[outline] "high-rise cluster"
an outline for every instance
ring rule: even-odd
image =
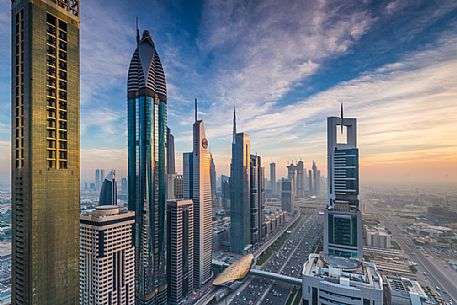
[[[257,155],[250,155],[250,136],[245,133],[236,133],[236,115],[234,109],[233,128],[232,153],[230,187],[230,248],[233,253],[244,253],[248,251],[250,247],[260,241],[263,235],[264,214],[263,213],[265,197],[264,192],[265,187],[264,176],[264,170],[261,165],[261,157]]]

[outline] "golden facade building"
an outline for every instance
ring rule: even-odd
[[[13,210],[12,225],[12,304],[37,304],[70,305],[79,303],[79,186],[80,180],[79,103],[80,78],[79,41],[79,0],[48,0],[12,0],[12,146],[12,206]]]

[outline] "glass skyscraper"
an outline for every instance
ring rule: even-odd
[[[167,97],[165,76],[160,59],[149,31],[144,31],[142,38],[137,33],[137,47],[133,55],[128,72],[128,185],[129,191],[128,202],[129,210],[135,211],[136,223],[133,231],[135,248],[135,276],[136,304],[142,305],[159,304],[166,304],[167,299],[165,227],[167,163],[166,141],[167,133]]]
[[[328,117],[327,122],[328,150],[328,168],[329,200],[325,215],[324,240],[324,253],[328,255],[357,258],[362,258],[363,243],[362,238],[362,221],[361,212],[359,206],[359,163],[358,165],[359,155],[357,145],[356,118],[348,118]],[[314,174],[315,185],[319,183],[317,175]],[[339,136],[340,128],[342,137]],[[314,169],[313,163],[313,172],[317,172]]]
[[[79,1],[12,0],[11,6],[12,33],[11,37],[12,57],[11,97],[12,133],[11,149],[12,225],[12,304],[36,305],[40,304],[67,305],[79,305],[79,232],[80,166],[79,112],[80,108]]]

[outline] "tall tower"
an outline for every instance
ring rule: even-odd
[[[134,281],[135,255],[132,240],[132,229],[135,219],[134,212],[121,209],[117,206],[104,205],[98,206],[94,212],[87,213],[80,216],[80,289],[80,305],[115,304],[123,305],[134,304],[135,293]]]
[[[236,133],[235,144],[232,144],[232,159],[230,184],[231,188],[230,213],[231,222],[230,231],[230,239],[231,251],[235,253],[244,253],[250,246],[250,138],[248,134],[244,133]]]
[[[187,153],[183,153],[183,198],[186,199],[192,199],[193,197],[193,156],[192,152],[185,152]]]
[[[211,165],[211,156],[208,150],[208,141],[206,137],[204,124],[202,120],[197,120],[197,106],[194,111],[196,120],[193,126],[193,189],[194,219],[194,287],[199,288],[211,278],[212,250],[212,204],[211,181],[210,169]]]
[[[312,193],[316,196],[318,196],[318,187],[319,183],[318,178],[318,171],[317,166],[315,161],[313,161],[312,169],[313,177],[313,189]]]
[[[169,288],[168,291],[168,298],[169,304],[175,305],[180,304],[181,300],[192,292],[193,288],[193,204],[192,200],[180,200],[175,199],[167,201],[167,256],[168,270],[167,275]]]
[[[348,118],[328,117],[327,122],[328,174],[329,200],[325,215],[324,238],[324,254],[329,255],[348,257],[362,258],[362,251],[363,247],[362,236],[362,221],[358,198],[359,190],[359,155],[357,144],[356,118]],[[337,133],[341,127],[341,136],[347,136],[340,139]],[[343,132],[344,128],[346,131],[345,135]],[[319,183],[315,180],[315,184]]]
[[[276,164],[273,162],[271,162],[270,165],[270,178],[271,188],[272,194],[276,194],[277,193],[276,172]]]
[[[260,192],[259,188],[260,184],[259,178],[261,178],[261,168],[260,166],[261,160],[260,156],[250,154],[250,159],[250,244],[255,245],[259,240],[259,233],[260,229],[259,218],[259,211],[260,207],[259,205],[260,201],[259,200]]]
[[[297,162],[296,171],[297,169],[297,181],[296,186],[297,184],[296,195],[297,197],[302,198],[304,197],[305,177],[306,173],[305,174],[304,169],[305,171],[303,161],[302,162],[301,160]]]
[[[296,194],[297,186],[297,174],[296,167],[292,162],[291,164],[287,166],[288,172],[288,179],[292,184],[292,191],[294,195]]]
[[[130,63],[128,74],[128,160],[129,210],[135,211],[136,223],[133,231],[134,237],[136,268],[135,272],[136,300],[137,304],[166,304],[167,297],[165,223],[167,171],[166,167],[167,107],[167,97],[165,76],[160,59],[149,31],[144,31],[142,38],[137,37],[137,46]]]
[[[99,200],[99,205],[117,205],[117,182],[115,178],[115,172],[113,169],[106,177],[103,181],[101,188],[101,190]]]
[[[174,137],[172,133],[171,134],[171,129],[167,127],[167,174],[171,175],[176,174],[175,165],[175,154]]]
[[[80,168],[80,137],[79,122],[80,110],[79,1],[12,0],[11,4],[12,38],[11,42],[12,50],[12,98],[11,102],[12,128],[11,155],[12,219],[12,304],[37,304],[74,305],[79,304],[79,226]]]

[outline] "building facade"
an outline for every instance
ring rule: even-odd
[[[231,250],[232,252],[241,254],[246,252],[251,245],[250,240],[250,165],[250,138],[248,134],[244,133],[236,133],[235,141],[232,145],[232,156],[231,171],[230,186],[231,184],[230,215],[231,222],[230,231],[230,238]]]
[[[276,165],[273,161],[271,164],[270,162],[270,186],[272,194],[277,194],[278,190],[277,191],[276,174]]]
[[[338,257],[330,257],[312,253],[303,267],[302,295],[304,305],[323,305],[334,304],[357,305],[383,305],[383,280],[375,265],[371,263],[363,263],[358,260]]]
[[[79,232],[80,164],[80,131],[79,127],[80,107],[80,51],[79,38],[80,18],[79,1],[50,1],[38,0],[34,1],[12,0],[11,5],[11,55],[11,139],[12,233],[12,304],[40,304],[71,305],[78,304]]]
[[[356,118],[346,118],[330,117],[327,119],[328,153],[328,178],[329,200],[325,214],[324,239],[324,253],[328,255],[362,258],[363,243],[362,238],[362,216],[359,207],[359,157],[357,145]],[[341,128],[341,131],[346,130],[345,136],[340,140],[337,134]],[[313,184],[317,184],[316,180]]]
[[[212,276],[211,270],[212,258],[212,203],[211,180],[211,156],[208,150],[208,142],[203,121],[197,119],[197,100],[195,100],[195,122],[193,126],[193,180],[192,178],[193,192],[192,198],[194,205],[194,287],[199,288],[207,282]]]
[[[282,210],[291,213],[295,210],[294,209],[295,193],[293,181],[292,180],[283,178],[282,180],[281,191],[281,206]]]
[[[167,174],[171,175],[176,173],[175,164],[175,152],[174,137],[169,127],[167,127],[167,145],[166,143],[167,149]]]
[[[101,189],[99,200],[99,205],[117,205],[117,182],[115,178],[115,171],[113,170],[107,175],[102,184]]]
[[[302,160],[298,161],[296,167],[297,177],[297,181],[296,186],[297,184],[296,194],[297,198],[303,198],[304,196],[305,183],[306,169],[304,168],[304,164]]]
[[[167,155],[166,148],[167,126],[167,97],[165,76],[160,59],[149,31],[144,31],[142,38],[137,33],[137,47],[133,55],[128,72],[128,177],[129,191],[128,202],[129,210],[135,211],[136,219],[134,230],[134,242],[136,254],[136,301],[138,305],[161,304],[166,304],[167,294],[165,231],[165,223],[167,171]]]
[[[250,155],[250,242],[253,246],[259,241],[259,237],[261,226],[259,217],[260,203],[261,181],[258,180],[261,179],[261,160],[260,156],[254,155]]]
[[[79,286],[80,300],[79,305],[107,305],[111,304],[126,305],[135,305],[135,253],[132,240],[132,231],[135,220],[135,212],[121,209],[117,206],[104,205],[96,208],[95,212],[80,215],[80,282]]]
[[[183,198],[186,199],[192,199],[193,197],[193,153],[191,152],[185,152],[187,153],[183,153]]]
[[[193,204],[192,200],[175,200],[167,200],[167,256],[168,268],[167,272],[168,290],[168,303],[174,305],[180,304],[183,298],[189,295],[193,289]]]

